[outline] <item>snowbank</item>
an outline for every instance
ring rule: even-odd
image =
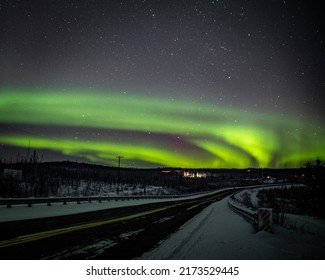
[[[223,259],[238,260],[262,259],[267,260],[272,259],[276,260],[283,259],[325,259],[325,238],[318,235],[314,235],[290,230],[283,228],[276,228],[274,234],[263,232],[256,233],[253,227],[241,217],[233,212],[228,206],[228,197],[219,202],[215,202],[206,208],[199,214],[185,224],[168,238],[160,243],[157,247],[141,256],[140,259]]]

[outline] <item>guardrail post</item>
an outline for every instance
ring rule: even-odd
[[[12,208],[12,206],[9,202],[7,205],[7,208]]]
[[[30,201],[28,204],[28,207],[32,207],[32,203]]]
[[[258,211],[258,228],[261,232],[262,231],[272,232],[272,210],[274,209],[268,208],[260,208]]]

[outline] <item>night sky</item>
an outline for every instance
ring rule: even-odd
[[[123,156],[121,166],[140,167],[229,168],[264,167],[301,167],[306,161],[325,158],[324,100],[325,80],[325,44],[322,1],[241,0],[183,1],[80,1],[31,1],[0,1],[0,159],[8,161],[27,157],[28,151],[36,150],[43,161],[62,160],[73,160],[116,166],[116,156]]]

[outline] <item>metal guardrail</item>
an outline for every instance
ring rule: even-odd
[[[102,202],[103,201],[133,200],[148,199],[165,199],[180,198],[188,196],[186,195],[161,195],[157,196],[149,195],[138,195],[136,196],[95,196],[87,197],[65,197],[45,198],[47,197],[39,198],[8,198],[0,199],[0,205],[7,205],[7,208],[11,208],[14,205],[19,205],[26,204],[29,208],[34,204],[46,204],[50,206],[54,203],[63,203],[64,206],[69,202],[75,202],[79,204],[82,202],[87,201],[90,203],[94,201]]]
[[[228,206],[235,212],[247,220],[247,221],[253,225],[256,230],[258,229],[258,215],[257,211],[254,211],[250,209],[237,205],[236,204],[232,198],[235,195],[232,195],[228,200]]]
[[[257,231],[260,227],[259,222],[259,215],[258,211],[254,211],[245,207],[241,206],[240,206],[233,201],[235,201],[234,197],[235,193],[228,199],[228,204],[231,209],[238,214],[243,217],[254,226]],[[274,183],[276,184],[259,185],[250,187],[251,189],[254,188],[259,188],[272,187],[279,186],[284,187],[282,186],[294,185],[291,183],[285,183],[280,185],[279,183]],[[277,224],[279,224],[280,216],[281,214],[274,209],[272,209],[272,223]],[[297,186],[304,186],[304,184],[294,184]]]
[[[131,195],[125,196],[127,195],[121,196],[96,196],[74,197],[54,197],[50,198],[46,197],[26,198],[0,198],[0,205],[7,205],[7,208],[11,208],[14,205],[19,205],[26,204],[29,208],[34,204],[46,204],[50,207],[52,203],[63,203],[64,206],[69,202],[75,202],[79,204],[82,202],[87,201],[90,203],[93,201],[103,202],[102,201],[134,200],[145,199],[164,199],[183,198],[194,195],[199,194],[210,193],[209,192],[205,192],[177,195]],[[240,189],[255,188],[279,185],[277,184],[265,184],[263,185],[247,186],[239,187],[235,187],[236,190]],[[234,188],[231,187],[219,189],[220,191],[228,189],[230,190]],[[238,212],[243,212],[236,208]]]
[[[176,195],[177,194],[171,195],[134,195],[112,196],[91,196],[69,197],[43,197],[21,198],[0,198],[0,205],[7,205],[7,208],[10,208],[14,205],[22,205],[24,204],[30,207],[34,204],[46,204],[50,207],[52,203],[62,203],[65,205],[69,202],[76,202],[79,204],[82,202],[87,201],[90,203],[94,201],[102,202],[103,201],[133,200],[148,199],[168,199],[183,198],[190,197],[196,195],[203,195],[211,193],[211,191],[203,191],[205,192],[200,192],[184,194]],[[227,189],[231,190],[233,188],[226,188],[224,189],[219,189],[214,191],[218,191],[216,192],[227,190]]]

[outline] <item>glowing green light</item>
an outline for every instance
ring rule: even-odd
[[[130,137],[99,139],[82,135],[76,139],[58,134],[26,135],[22,133],[0,132],[0,143],[26,148],[29,142],[33,148],[47,149],[57,151],[67,155],[81,156],[95,162],[107,163],[118,154],[122,154],[126,158],[158,165],[170,166],[211,168],[220,167],[238,168],[251,167],[297,167],[306,161],[325,157],[324,130],[319,124],[306,120],[297,120],[292,117],[283,118],[272,114],[252,112],[248,113],[211,104],[202,103],[198,104],[185,100],[156,97],[152,98],[134,93],[129,96],[113,92],[55,91],[23,91],[1,90],[0,95],[0,124],[45,126],[49,128],[57,128],[82,127],[86,129],[113,130],[120,132],[131,132]],[[149,137],[150,132],[162,136],[153,138]],[[132,132],[137,132],[140,138],[132,137]]]

